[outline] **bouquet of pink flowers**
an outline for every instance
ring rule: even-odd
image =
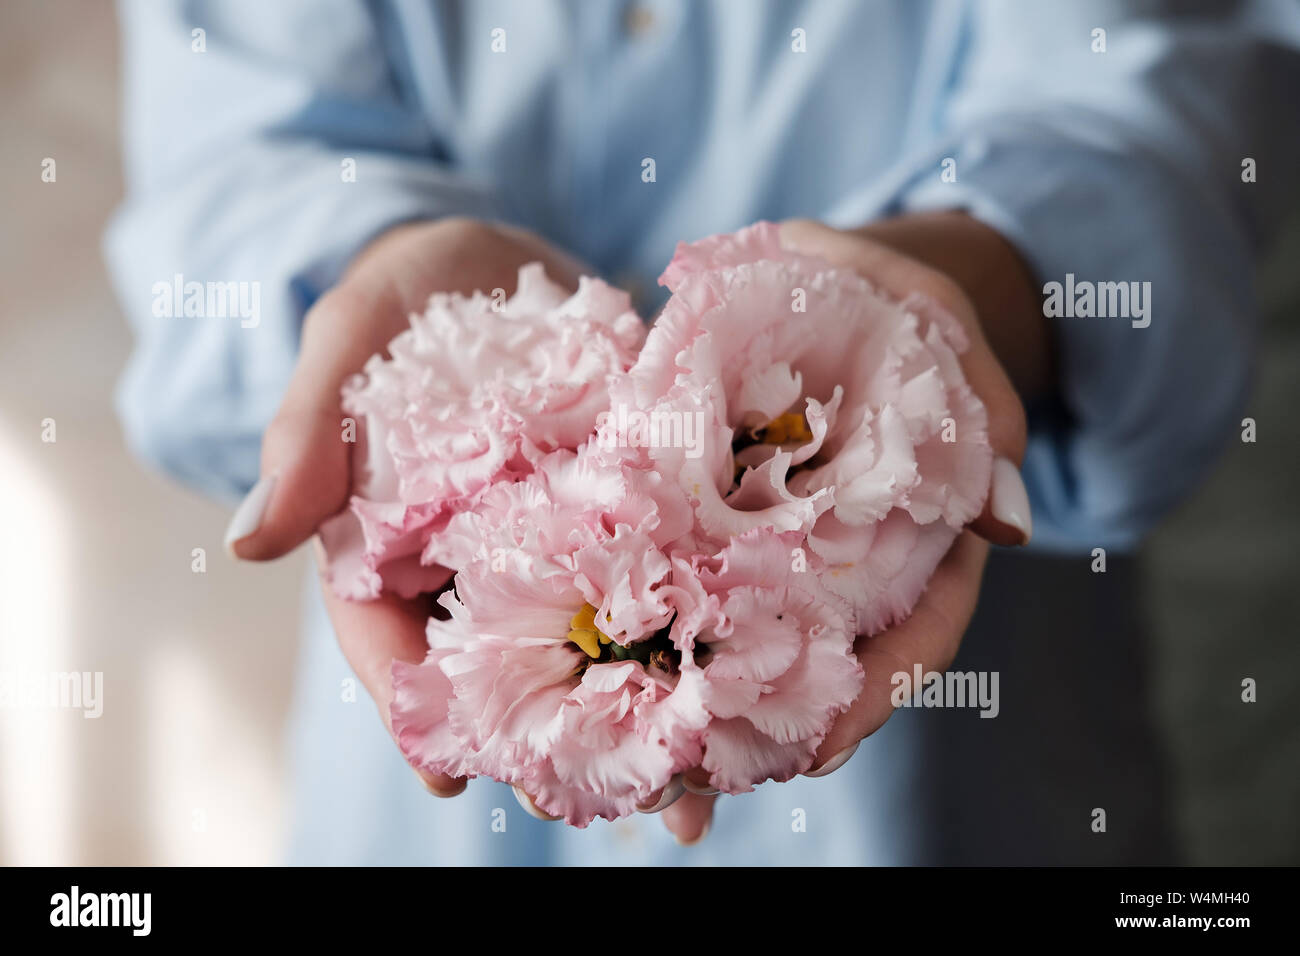
[[[702,766],[714,787],[732,794],[806,771],[835,717],[851,705],[864,684],[853,642],[907,617],[955,535],[983,509],[992,463],[984,409],[965,380],[957,358],[967,343],[960,325],[927,300],[894,301],[857,274],[781,248],[777,226],[765,223],[680,247],[660,281],[673,293],[648,336],[625,294],[596,279],[584,279],[574,295],[548,280],[539,264],[523,268],[511,299],[442,294],[345,389],[345,408],[363,420],[364,468],[349,509],[322,529],[332,588],[351,599],[436,592],[445,614],[429,619],[426,660],[393,666],[392,724],[404,754],[417,767],[451,776],[485,775],[524,789],[541,809],[577,826],[627,815],[683,771]]]

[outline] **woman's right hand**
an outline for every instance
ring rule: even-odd
[[[359,254],[339,283],[312,307],[303,321],[298,362],[278,411],[263,436],[259,480],[235,513],[226,535],[226,547],[238,560],[269,561],[292,551],[315,534],[319,524],[346,506],[353,484],[350,443],[343,441],[341,385],[409,325],[410,313],[423,311],[431,293],[502,289],[512,295],[520,266],[541,260],[550,279],[574,289],[583,270],[580,263],[528,232],[473,220],[454,218],[400,225],[381,235]],[[431,599],[403,600],[387,594],[369,603],[342,600],[324,586],[324,600],[343,653],[373,699],[390,733],[391,667],[393,660],[419,662],[426,655],[425,625],[432,609]],[[452,796],[464,790],[465,780],[420,772],[425,785],[438,796]]]

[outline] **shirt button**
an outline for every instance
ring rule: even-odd
[[[656,14],[649,7],[639,3],[634,3],[625,9],[623,20],[624,29],[631,37],[643,37],[652,32],[656,26]]]

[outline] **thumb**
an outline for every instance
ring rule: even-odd
[[[311,536],[324,520],[339,511],[346,502],[350,472],[347,445],[340,438],[341,410],[284,405],[277,414],[264,435],[262,447],[262,475],[238,507],[227,529],[224,545],[235,558],[258,561],[270,560],[288,553]]]
[[[370,341],[386,323],[372,320],[389,311],[384,301],[341,287],[324,296],[304,319],[300,357],[280,408],[264,434],[261,452],[261,476],[237,509],[224,536],[227,550],[237,559],[261,561],[281,557],[312,536],[323,521],[345,507],[351,483],[351,442],[345,441],[340,391],[343,381],[361,369],[368,357],[382,349],[388,334],[379,332],[380,341]]]

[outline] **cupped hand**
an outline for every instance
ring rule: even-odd
[[[408,326],[411,312],[423,312],[431,293],[502,289],[512,295],[520,266],[541,260],[551,280],[574,289],[583,266],[530,233],[465,218],[403,224],[386,232],[362,250],[339,283],[316,302],[303,320],[299,359],[280,407],[262,438],[260,480],[232,520],[226,546],[239,559],[261,561],[279,558],[312,537],[321,523],[345,507],[353,484],[350,443],[343,441],[341,385]],[[393,661],[421,662],[427,649],[425,626],[434,609],[431,597],[407,601],[388,594],[368,603],[342,600],[324,586],[324,601],[343,653],[373,699],[390,733],[391,669]],[[466,782],[436,774],[419,773],[426,786],[436,795],[451,796],[463,790]]]
[[[1048,375],[1046,339],[1038,324],[1041,316],[1023,264],[1000,236],[969,218],[955,213],[898,220],[856,231],[840,231],[807,219],[783,224],[782,243],[792,250],[819,256],[836,265],[853,269],[896,299],[920,292],[956,317],[968,333],[970,348],[960,357],[965,376],[988,410],[988,431],[995,458],[991,490],[983,513],[955,540],[908,619],[871,637],[859,637],[854,648],[867,676],[862,692],[851,707],[837,718],[819,748],[807,777],[827,776],[848,761],[862,739],[877,731],[892,715],[892,675],[920,667],[923,673],[945,670],[954,658],[976,605],[989,542],[1002,545],[1026,544],[1032,531],[1027,495],[1018,470],[1026,445],[1026,421],[1020,395],[1041,385]],[[665,823],[681,843],[694,844],[707,833],[716,798],[704,770],[697,768],[684,774],[685,794],[662,811]],[[921,260],[928,250],[935,251],[933,261],[976,278],[959,284],[951,274]],[[982,299],[979,310],[966,289]],[[1016,370],[1015,386],[1006,369]]]

